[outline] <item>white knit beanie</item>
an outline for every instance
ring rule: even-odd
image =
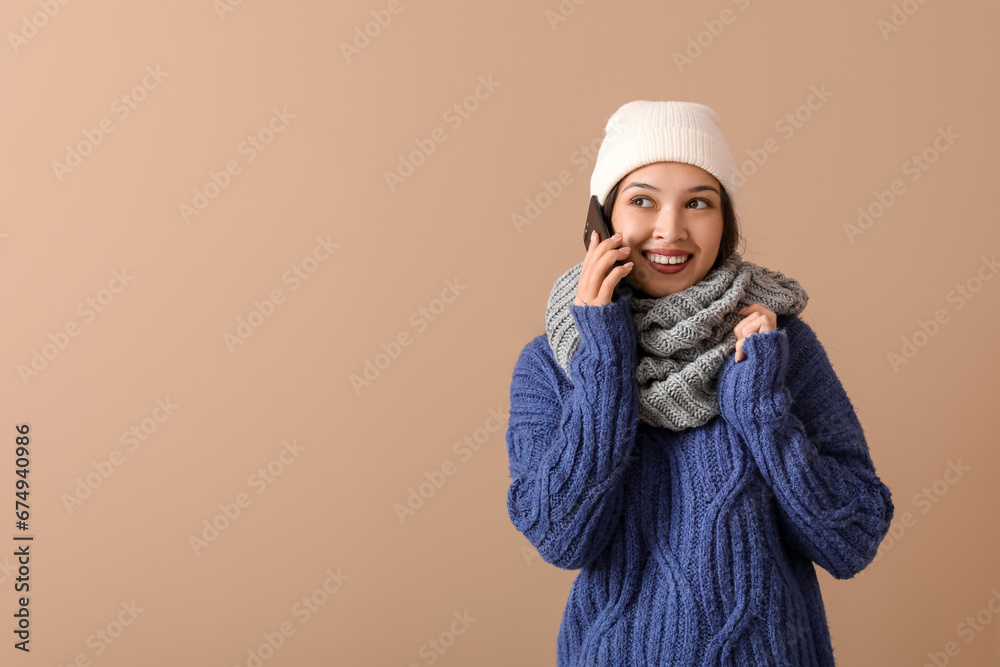
[[[737,188],[738,168],[721,130],[721,120],[716,112],[706,105],[690,102],[637,100],[622,105],[610,118],[605,129],[605,136],[598,152],[591,180],[591,195],[596,195],[602,205],[615,184],[633,170],[651,163],[666,161],[681,162],[698,166],[716,177],[726,190],[731,202],[735,202]]]

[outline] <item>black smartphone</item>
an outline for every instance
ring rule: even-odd
[[[609,221],[606,220],[601,206],[596,195],[592,195],[585,226],[584,239],[585,248],[589,249],[592,232],[596,230],[598,234],[598,242],[602,241],[610,237],[613,233],[610,227]],[[623,265],[627,260],[622,259],[615,262],[612,268]]]

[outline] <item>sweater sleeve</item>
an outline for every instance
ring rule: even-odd
[[[878,477],[857,414],[814,331],[799,318],[791,318],[788,327],[750,336],[743,341],[746,358],[737,363],[731,354],[719,375],[719,407],[726,421],[734,425],[748,447],[776,499],[783,536],[792,547],[839,579],[850,579],[871,563],[895,513],[890,490]]]
[[[635,371],[636,340],[628,296],[604,306],[569,306],[580,333],[580,343],[569,364],[570,387],[562,370],[543,347],[528,344],[515,365],[510,393],[511,406],[506,437],[512,482],[507,495],[508,512],[514,525],[532,543],[546,562],[565,569],[579,569],[589,564],[604,550],[620,521],[624,502],[624,472],[634,447],[638,410],[638,392]]]

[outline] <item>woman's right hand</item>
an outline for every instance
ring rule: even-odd
[[[601,306],[610,304],[614,290],[620,280],[630,273],[634,263],[629,262],[608,272],[615,262],[628,256],[630,250],[628,246],[618,247],[623,240],[620,232],[597,244],[598,237],[596,231],[592,233],[591,240],[584,259],[577,290],[573,304],[579,306]]]

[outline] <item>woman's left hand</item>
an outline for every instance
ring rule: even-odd
[[[737,339],[735,359],[738,362],[746,358],[746,354],[743,351],[743,342],[749,336],[756,333],[764,333],[777,329],[776,313],[758,303],[754,303],[739,310],[738,313],[745,316],[733,329]]]

